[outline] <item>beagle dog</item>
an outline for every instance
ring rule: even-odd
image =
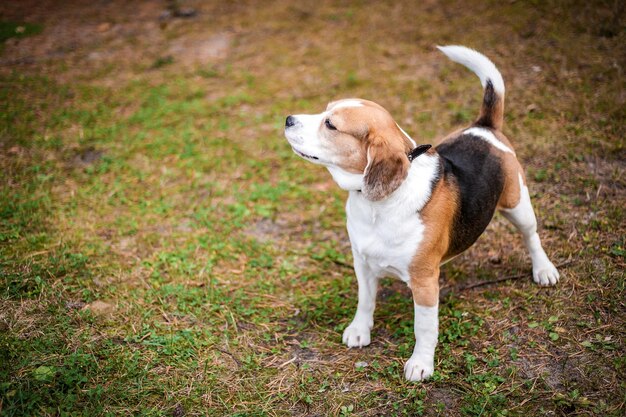
[[[488,58],[476,51],[462,46],[447,46],[438,48],[453,61],[464,65],[477,74],[485,91],[479,116],[472,125],[448,135],[437,147],[418,145],[394,120],[384,108],[373,102],[360,99],[347,99],[331,102],[323,113],[308,115],[291,115],[286,118],[285,135],[296,154],[308,161],[325,166],[341,189],[350,191],[346,206],[347,225],[354,261],[354,268],[358,283],[358,304],[355,316],[343,333],[343,342],[349,347],[369,346],[379,277],[393,275],[407,283],[413,294],[415,347],[412,355],[404,367],[406,380],[417,381],[430,377],[434,371],[434,354],[438,336],[438,311],[440,266],[470,247],[484,231],[497,209],[521,232],[532,261],[533,279],[539,286],[555,285],[559,278],[559,273],[542,248],[523,170],[510,142],[502,132],[505,90],[501,74]]]

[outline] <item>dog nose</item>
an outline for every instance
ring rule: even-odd
[[[285,127],[291,127],[295,125],[296,123],[296,119],[292,116],[290,115],[286,118]]]

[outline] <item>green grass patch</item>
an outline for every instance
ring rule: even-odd
[[[22,38],[35,35],[41,33],[43,29],[43,25],[34,23],[22,23],[7,21],[0,21],[0,42],[3,42],[11,38]]]

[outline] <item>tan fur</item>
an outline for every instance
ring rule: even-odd
[[[363,180],[364,186],[362,191],[365,197],[373,201],[377,201],[386,197],[398,188],[407,177],[410,164],[406,155],[398,146],[392,146],[398,141],[391,141],[384,137],[376,137],[371,142],[368,148],[368,164],[365,171]]]
[[[338,132],[330,140],[333,144],[336,150],[336,154],[341,157],[338,164],[340,167],[348,172],[359,174],[363,173],[367,164],[367,144],[365,140],[342,132]],[[333,133],[325,133],[328,135]]]
[[[513,208],[519,203],[521,191],[519,181],[519,174],[522,174],[523,183],[526,183],[524,171],[515,155],[507,152],[503,152],[492,146],[492,152],[498,152],[502,161],[502,168],[504,176],[504,185],[502,193],[497,206],[499,209],[506,208]],[[493,132],[497,139],[510,149],[514,151],[514,149],[507,137],[501,132],[497,130]]]
[[[521,192],[519,180],[519,174],[521,173],[525,183],[523,171],[517,159],[512,155],[507,153],[502,156],[502,165],[504,177],[504,185],[502,193],[497,206],[499,209],[506,208],[513,208],[519,203]]]
[[[407,175],[410,164],[406,156],[413,146],[400,130],[390,114],[382,107],[376,103],[365,100],[358,100],[363,106],[349,107],[341,107],[333,110],[341,101],[330,103],[327,108],[330,120],[337,130],[330,130],[321,125],[322,137],[326,139],[327,145],[335,148],[335,152],[340,158],[339,166],[346,171],[354,173],[364,173],[364,185],[363,194],[373,201],[383,199],[398,188]]]
[[[422,306],[433,306],[438,303],[439,295],[439,265],[445,261],[450,242],[450,229],[453,223],[453,218],[458,208],[458,192],[450,185],[441,180],[433,191],[431,198],[421,212],[422,220],[425,226],[424,236],[418,250],[409,267],[411,289],[415,303]]]
[[[486,107],[484,102],[481,107],[479,116],[477,120],[478,121],[487,119],[491,121],[491,125],[490,127],[498,131],[502,129],[504,118],[504,94],[497,94],[497,98],[495,104],[490,107]]]

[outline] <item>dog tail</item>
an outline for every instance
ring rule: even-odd
[[[479,117],[473,125],[501,130],[503,123],[505,88],[503,79],[501,74],[491,60],[482,54],[472,49],[463,46],[451,45],[449,46],[438,46],[437,48],[445,54],[450,59],[465,66],[475,73],[479,78],[484,89],[483,101]]]

